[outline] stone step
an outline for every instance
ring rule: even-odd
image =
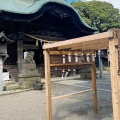
[[[14,85],[10,85],[6,86],[6,91],[11,90],[18,89],[19,87],[19,85],[17,84],[12,84]]]
[[[18,70],[16,69],[8,69],[10,73],[10,74],[14,81],[17,81],[18,75]]]
[[[4,69],[5,68],[9,71],[10,75],[14,81],[17,81],[18,79],[17,75],[18,77],[18,72],[17,65],[4,65]]]
[[[7,69],[10,71],[18,71],[18,69]]]
[[[16,82],[11,80],[9,81],[4,81],[3,84],[5,86],[16,84],[18,83]]]
[[[19,87],[18,83],[11,80],[12,81],[5,81],[4,80],[3,85],[6,89],[6,91],[11,90],[18,89]]]

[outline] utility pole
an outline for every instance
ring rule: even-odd
[[[99,62],[99,74],[100,78],[102,78],[103,72],[103,66],[101,56],[101,52],[102,51],[98,50],[98,54]]]

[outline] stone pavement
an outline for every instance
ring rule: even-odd
[[[101,120],[113,120],[113,118],[111,117],[106,117]]]
[[[97,80],[98,92],[98,96],[99,114],[95,114],[93,109],[92,94],[93,93],[88,93],[81,95],[75,96],[70,98],[66,98],[61,100],[55,101],[53,101],[53,120],[112,120],[112,106],[111,93],[110,82],[110,78],[108,74],[105,74],[103,78],[99,80]],[[46,103],[45,90],[39,91],[32,90],[30,91],[22,92],[15,94],[8,95],[4,96],[0,96],[0,120],[46,120]],[[86,81],[80,80],[78,75],[73,77],[71,77],[62,79],[60,78],[56,78],[52,79],[52,94],[53,96],[57,96],[71,93],[80,91],[91,87],[91,82],[90,80]]]

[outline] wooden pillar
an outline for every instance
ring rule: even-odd
[[[98,113],[98,104],[97,97],[97,93],[96,80],[96,69],[95,62],[92,63],[91,71],[92,83],[93,93],[93,97],[94,111],[97,115]]]
[[[51,90],[51,81],[50,68],[50,56],[48,50],[44,50],[44,54],[45,68],[45,77],[46,91],[46,98],[47,112],[47,120],[52,120],[52,103]]]
[[[17,45],[17,53],[18,59],[17,64],[18,62],[18,70],[20,71],[22,68],[23,54],[23,40],[18,40]]]
[[[109,40],[109,44],[110,56],[110,66],[111,80],[112,96],[113,110],[113,114],[114,120],[120,120],[120,76],[118,74],[118,48],[115,46],[118,40],[117,38],[116,40],[116,33],[114,30],[114,38]]]

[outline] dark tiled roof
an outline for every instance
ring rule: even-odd
[[[55,10],[62,11],[63,13],[67,13],[68,16],[67,16],[69,20],[72,20],[72,23],[68,25],[67,26],[69,30],[69,28],[68,26],[72,25],[74,29],[72,29],[78,31],[78,34],[80,34],[80,30],[84,35],[89,35],[94,33],[96,30],[91,27],[84,22],[84,21],[78,13],[71,5],[67,3],[63,0],[30,0],[0,0],[0,9],[2,17],[6,20],[14,21],[30,22],[35,20],[40,19],[43,14],[52,9]],[[63,14],[65,19],[66,16]],[[62,18],[58,18],[61,19],[62,21]],[[55,21],[56,23],[58,22],[56,21]],[[64,23],[64,20],[63,21]]]

